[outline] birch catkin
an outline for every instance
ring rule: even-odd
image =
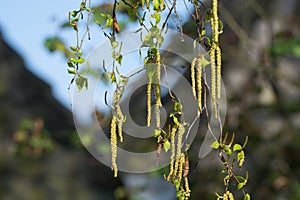
[[[114,114],[111,122],[111,129],[110,133],[111,133],[110,137],[111,147],[111,154],[112,154],[111,156],[112,168],[114,172],[114,177],[117,177],[118,171],[116,160],[117,156],[117,142],[116,125],[117,125],[116,122],[116,117]]]

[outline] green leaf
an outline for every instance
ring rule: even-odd
[[[151,27],[149,31],[150,31],[150,32],[153,36],[157,36],[159,33],[159,28],[156,26],[152,26],[154,27]]]
[[[154,130],[153,138],[154,137],[155,138],[161,135],[161,130],[156,129],[157,130]]]
[[[175,181],[174,179],[174,184],[177,191],[178,191],[180,186],[180,182],[176,179]],[[179,191],[177,194],[178,196]]]
[[[71,68],[70,70],[70,68],[67,70],[69,74],[76,74],[75,69],[76,68]]]
[[[70,12],[70,14],[72,17],[76,17],[76,16],[78,12],[77,11],[74,11]]]
[[[248,181],[242,176],[236,176],[236,178],[237,178],[239,182],[243,182]]]
[[[160,1],[158,0],[153,0],[153,9],[155,10],[159,10],[160,6]]]
[[[70,47],[71,50],[76,52],[77,51],[78,51],[77,47],[71,46]]]
[[[157,41],[158,45],[161,46],[162,46],[163,42],[164,42],[164,38],[162,36],[158,36]]]
[[[157,12],[155,17],[156,21],[156,25],[157,24],[159,23],[161,19],[161,15],[158,13]]]
[[[107,17],[107,15],[103,13],[101,13],[99,9],[93,9],[92,11],[94,19],[94,20],[97,24],[102,25],[105,21],[105,20]]]
[[[113,25],[113,19],[114,18],[110,17],[106,20],[106,28],[111,28]]]
[[[173,122],[178,125],[179,125],[179,123],[178,118],[173,115]]]
[[[75,81],[79,91],[80,91],[85,87],[87,90],[88,88],[88,79],[82,76],[81,76],[77,78],[76,79]]]
[[[180,103],[177,101],[175,101],[174,106],[174,110],[177,112],[182,112],[182,107],[181,103]]]
[[[240,189],[244,187],[246,185],[244,184],[246,183],[242,182],[238,184],[237,188]]]
[[[170,148],[170,142],[167,140],[166,140],[163,145],[163,147],[166,153],[167,151],[168,153],[168,151]]]
[[[239,144],[235,144],[233,148],[233,151],[238,151],[242,150],[242,146]]]
[[[123,55],[119,54],[116,59],[119,64],[121,65],[122,61],[122,56]]]
[[[220,146],[218,141],[215,141],[209,146],[215,149],[219,149]]]
[[[224,149],[228,156],[230,156],[232,153],[232,151],[228,145],[224,145]]]
[[[114,72],[113,72],[111,73],[110,74],[111,81],[112,83],[116,82],[116,77]]]
[[[245,156],[244,151],[240,151],[237,155],[238,161],[240,161],[240,160],[245,158]]]
[[[203,56],[201,59],[201,66],[204,67],[205,67],[211,63]]]
[[[251,200],[250,196],[251,195],[247,193],[246,195],[245,193],[244,200]]]
[[[112,48],[114,48],[118,47],[119,43],[116,41],[112,41],[111,44]]]

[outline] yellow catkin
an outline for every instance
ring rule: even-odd
[[[184,167],[185,159],[185,155],[183,152],[180,157],[179,166],[178,174],[177,175],[179,183],[180,182],[181,182],[183,175]]]
[[[213,105],[214,115],[216,119],[218,116],[217,104],[216,99],[216,73],[215,56],[215,44],[213,44],[212,49],[210,51],[211,67],[211,96]]]
[[[175,165],[174,170],[173,177],[174,179],[176,175],[177,175],[179,167],[181,155],[182,140],[184,132],[185,132],[185,130],[184,126],[180,124],[178,128],[178,140],[177,142],[176,157]]]
[[[201,58],[198,58],[197,61],[197,69],[196,73],[197,87],[197,94],[198,106],[201,113],[202,110],[202,81],[201,76],[202,78],[202,73]]]
[[[217,96],[219,100],[221,97],[221,50],[219,46],[217,46],[216,49],[216,57],[217,73]]]
[[[191,72],[191,76],[192,90],[194,96],[196,97],[196,86],[194,85],[196,85],[195,81],[196,83],[195,78],[195,67],[197,59],[195,57],[192,61],[191,66],[191,70],[190,68]]]
[[[170,165],[170,170],[169,174],[167,178],[167,181],[170,182],[174,172],[174,166],[175,152],[176,154],[175,149],[175,136],[177,129],[177,127],[173,127],[171,133],[171,148],[170,146],[171,150]]]
[[[147,85],[147,126],[149,127],[151,123],[151,84],[152,86],[151,81],[149,81]]]
[[[160,109],[158,108],[160,108],[158,104],[155,104],[155,116],[156,128],[160,128]]]
[[[120,142],[123,142],[123,138],[122,125],[125,119],[125,118],[122,112],[119,104],[117,104],[116,107],[117,120],[118,124],[117,122],[118,128],[118,133],[120,140]]]
[[[160,112],[159,108],[162,106],[161,101],[161,91],[160,87],[161,69],[161,59],[159,51],[157,49],[156,60],[156,66],[155,89],[155,111],[156,127],[159,128],[160,128]]]
[[[184,178],[185,186],[185,198],[188,199],[190,198],[190,193],[191,191],[189,187],[188,177],[186,177]]]
[[[234,200],[233,194],[231,192],[227,191],[227,192],[223,194],[223,200]]]
[[[110,133],[111,133],[110,139],[111,143],[111,156],[112,168],[114,172],[114,177],[117,177],[118,171],[116,160],[117,156],[117,143],[116,126],[116,117],[114,114],[111,122],[111,129]]]
[[[219,26],[218,11],[218,0],[213,0],[212,5],[213,22],[212,29],[213,30],[214,42],[218,43],[219,35]]]

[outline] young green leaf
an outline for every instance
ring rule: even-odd
[[[220,146],[218,141],[215,141],[209,146],[215,149],[219,149]]]
[[[155,138],[161,135],[161,130],[156,129],[157,130],[154,130],[153,138],[154,137]]]
[[[166,153],[167,151],[168,153],[168,151],[170,148],[170,142],[167,140],[166,140],[163,145],[163,147]]]
[[[251,195],[247,193],[246,195],[245,193],[244,200],[251,200],[250,196]]]
[[[245,185],[247,183],[244,182],[240,182],[242,183],[239,183],[237,187],[238,189],[242,189]]]
[[[85,87],[87,90],[88,88],[88,79],[84,77],[80,76],[81,77],[77,77],[75,81],[79,91],[80,91]]]
[[[233,151],[238,151],[242,150],[242,146],[239,144],[235,144],[233,148]]]

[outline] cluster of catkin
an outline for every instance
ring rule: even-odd
[[[155,69],[154,76],[149,78],[147,88],[147,126],[149,127],[151,123],[151,112],[152,100],[152,96],[151,91],[153,87],[155,91],[155,120],[156,128],[160,128],[160,107],[162,107],[161,100],[161,90],[160,86],[161,72],[161,57],[159,52],[157,49],[157,52],[155,56],[155,65],[156,63]]]
[[[122,112],[119,104],[116,104],[113,108],[113,114],[111,124],[110,136],[111,148],[111,157],[112,169],[114,173],[114,177],[117,177],[118,173],[117,160],[116,162],[117,156],[117,141],[118,143],[117,133],[118,131],[118,134],[120,142],[123,142],[122,125],[125,120],[125,117]]]
[[[191,65],[191,74],[192,90],[193,94],[197,99],[198,103],[198,107],[201,113],[202,109],[202,74],[201,57],[199,57],[193,59]]]
[[[191,190],[189,188],[188,178],[189,168],[189,163],[188,156],[186,153],[182,153],[181,151],[182,147],[182,141],[185,130],[184,126],[181,124],[176,125],[172,128],[171,133],[171,139],[170,137],[171,143],[171,152],[170,171],[166,181],[175,183],[177,181],[180,185],[180,189],[186,198],[187,199],[189,199]],[[175,138],[177,132],[177,140],[177,144],[175,144]],[[184,182],[184,184],[181,183]]]
[[[223,200],[234,200],[233,194],[231,192],[227,191],[225,191],[227,192],[223,194]]]
[[[220,99],[221,95],[221,50],[219,46],[219,36],[220,32],[219,28],[218,7],[218,0],[213,0],[212,3],[212,18],[210,19],[211,23],[212,31],[212,44],[211,48],[209,52],[210,53],[211,67],[211,96],[213,104],[215,118],[219,117],[218,116],[217,98]]]

